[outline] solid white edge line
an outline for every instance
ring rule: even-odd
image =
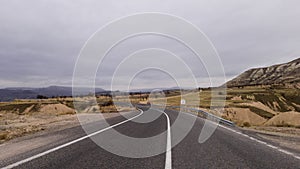
[[[165,169],[171,169],[172,167],[172,160],[171,153],[172,155],[171,148],[171,135],[170,124],[170,120],[167,114],[164,111],[164,113],[167,118],[167,143],[166,154]]]
[[[28,162],[53,152],[68,146],[83,140],[93,136],[110,129],[114,127],[118,126],[127,122],[138,117],[143,114],[143,110],[139,109],[139,110],[141,113],[129,119],[125,120],[121,122],[108,127],[95,132],[85,136],[72,141],[59,146],[48,150],[46,151],[33,156],[17,162],[4,167],[2,168],[5,169],[10,169],[16,167],[20,165]]]
[[[227,130],[237,134],[240,135],[241,135],[248,138],[249,139],[261,144],[266,145],[268,147],[276,150],[287,155],[289,155],[299,160],[300,160],[300,156],[298,156],[295,154],[288,151],[272,145],[258,139],[257,139],[245,134],[230,128],[223,125],[222,124],[211,121],[213,123],[214,123],[219,126]],[[195,117],[199,118],[201,117],[196,116],[196,115],[188,113],[185,114],[187,114]]]
[[[172,152],[171,137],[170,121],[170,120],[168,115],[163,111],[157,109],[157,111],[160,111],[161,112],[166,116],[167,120],[167,141],[166,150],[165,165],[165,169],[172,169]]]
[[[268,147],[276,150],[287,155],[289,155],[297,159],[298,161],[300,158],[300,157],[293,153],[283,149],[279,147],[277,147],[268,143],[255,138],[248,135],[244,134],[240,132],[235,131],[235,130],[229,128],[222,125],[218,125],[221,127],[228,130],[240,135],[244,136],[254,141],[263,145],[266,145]]]

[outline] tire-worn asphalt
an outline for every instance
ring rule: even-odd
[[[218,127],[212,136],[205,142],[201,144],[198,141],[199,135],[204,124],[204,119],[197,118],[194,125],[191,130],[183,140],[173,148],[171,152],[172,158],[172,168],[220,168],[263,169],[273,169],[278,168],[283,169],[287,168],[294,169],[300,169],[300,160],[259,143],[221,127]],[[31,168],[72,168],[70,169],[83,168],[131,168],[129,169],[138,168],[165,168],[166,152],[152,157],[142,158],[128,158],[119,156],[111,153],[98,146],[89,138],[88,138],[68,146],[46,155],[23,164],[17,167],[26,169]],[[157,119],[149,123],[138,123],[130,121],[113,128],[123,134],[137,138],[145,138],[154,136],[163,133],[167,128],[167,119],[165,115],[161,114]],[[85,135],[81,126],[63,130],[58,132],[67,133],[71,136],[62,141],[46,147],[37,149],[31,152],[16,156],[15,158],[2,163],[0,166],[3,167],[11,163],[16,162],[25,158],[72,140]],[[176,119],[178,112],[171,110],[165,110],[169,117],[172,125]],[[167,141],[167,134],[164,138],[154,143],[157,147],[165,149]],[[125,120],[121,115],[107,120],[111,124],[115,124]],[[104,132],[92,137],[97,137],[106,136]],[[140,112],[132,113],[132,117],[137,115]],[[101,125],[97,124],[96,128],[101,129]],[[147,114],[143,114],[137,118],[142,118]],[[175,132],[171,130],[171,138]],[[145,107],[141,107],[143,110],[148,109]],[[147,112],[148,113],[156,110],[152,110]],[[186,123],[191,122],[187,119]],[[190,115],[186,115],[188,119]]]

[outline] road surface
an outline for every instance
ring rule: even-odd
[[[46,147],[36,149],[30,152],[24,153],[13,158],[1,161],[0,167],[11,167],[28,169],[29,168],[70,168],[74,169],[79,168],[99,168],[103,169],[108,168],[110,169],[115,168],[153,168],[157,169],[162,168],[220,168],[265,169],[273,169],[278,168],[283,169],[287,168],[294,169],[300,168],[300,161],[299,157],[267,144],[261,143],[254,138],[246,136],[241,134],[238,128],[223,127],[219,126],[211,137],[205,142],[201,144],[198,141],[199,135],[204,123],[203,119],[197,118],[194,125],[191,130],[183,140],[169,151],[152,157],[142,158],[132,158],[122,157],[109,152],[100,147],[96,144],[88,137],[83,137],[86,135],[80,126],[60,131],[62,133],[68,133],[69,137],[62,141],[51,144]],[[154,143],[155,147],[163,149],[167,149],[172,140],[172,136],[176,131],[169,130],[168,120],[172,126],[179,112],[172,110],[165,110],[165,114],[156,110],[152,110],[147,113],[161,113],[157,119],[149,123],[143,124],[128,120],[121,116],[111,118],[107,120],[111,125],[117,125],[91,136],[97,138],[105,137],[105,133],[109,130],[115,129],[121,133],[136,138],[145,138],[157,135],[165,132],[164,137],[160,140]],[[135,119],[148,117],[146,113],[134,112],[130,115]],[[96,124],[95,133],[106,127],[99,125],[101,122]],[[186,114],[187,123],[192,115]],[[140,107],[142,109],[146,111],[147,107]]]

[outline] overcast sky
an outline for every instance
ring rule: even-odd
[[[249,68],[266,66],[290,61],[300,56],[300,0],[196,0],[192,1],[186,0],[153,0],[149,1],[135,0],[125,1],[105,0],[84,0],[80,1],[62,0],[0,0],[0,88],[17,86],[36,87],[54,85],[71,85],[73,72],[75,63],[81,49],[90,36],[107,23],[124,16],[142,12],[160,12],[175,15],[185,19],[195,25],[205,33],[217,50],[222,61],[227,79],[231,79]],[[209,79],[202,64],[188,59],[192,54],[172,40],[160,37],[148,35],[148,36],[132,38],[116,47],[107,57],[106,64],[100,68],[97,76],[96,85],[105,88],[109,88],[110,79],[116,67],[122,60],[136,50],[148,47],[158,47],[176,51],[192,70],[200,86],[209,86]],[[131,82],[135,84],[134,88],[173,87],[177,84],[165,73],[154,70],[150,70],[140,74]],[[212,74],[209,78],[216,79],[220,78],[218,74]],[[119,88],[126,88],[126,84],[119,83]],[[125,73],[122,78],[129,79]],[[191,79],[182,79],[188,81]]]

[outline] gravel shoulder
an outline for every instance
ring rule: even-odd
[[[0,145],[0,162],[11,158],[19,154],[21,154],[46,146],[50,144],[59,142],[65,139],[71,134],[77,137],[74,133],[69,133],[59,132],[66,129],[73,128],[81,127],[80,124],[86,124],[91,123],[95,121],[95,119],[99,120],[99,114],[77,114],[73,115],[68,115],[60,116],[60,119],[56,121],[49,123],[43,125],[44,129],[34,133],[29,134],[9,140]],[[119,116],[119,113],[103,113],[102,120]],[[80,123],[78,119],[78,118],[80,118]],[[94,117],[97,116],[97,118]]]
[[[284,127],[254,127],[250,128],[242,128],[243,131],[256,137],[258,137],[273,143],[278,146],[281,147],[285,148],[296,153],[300,155],[300,129],[296,128]]]

